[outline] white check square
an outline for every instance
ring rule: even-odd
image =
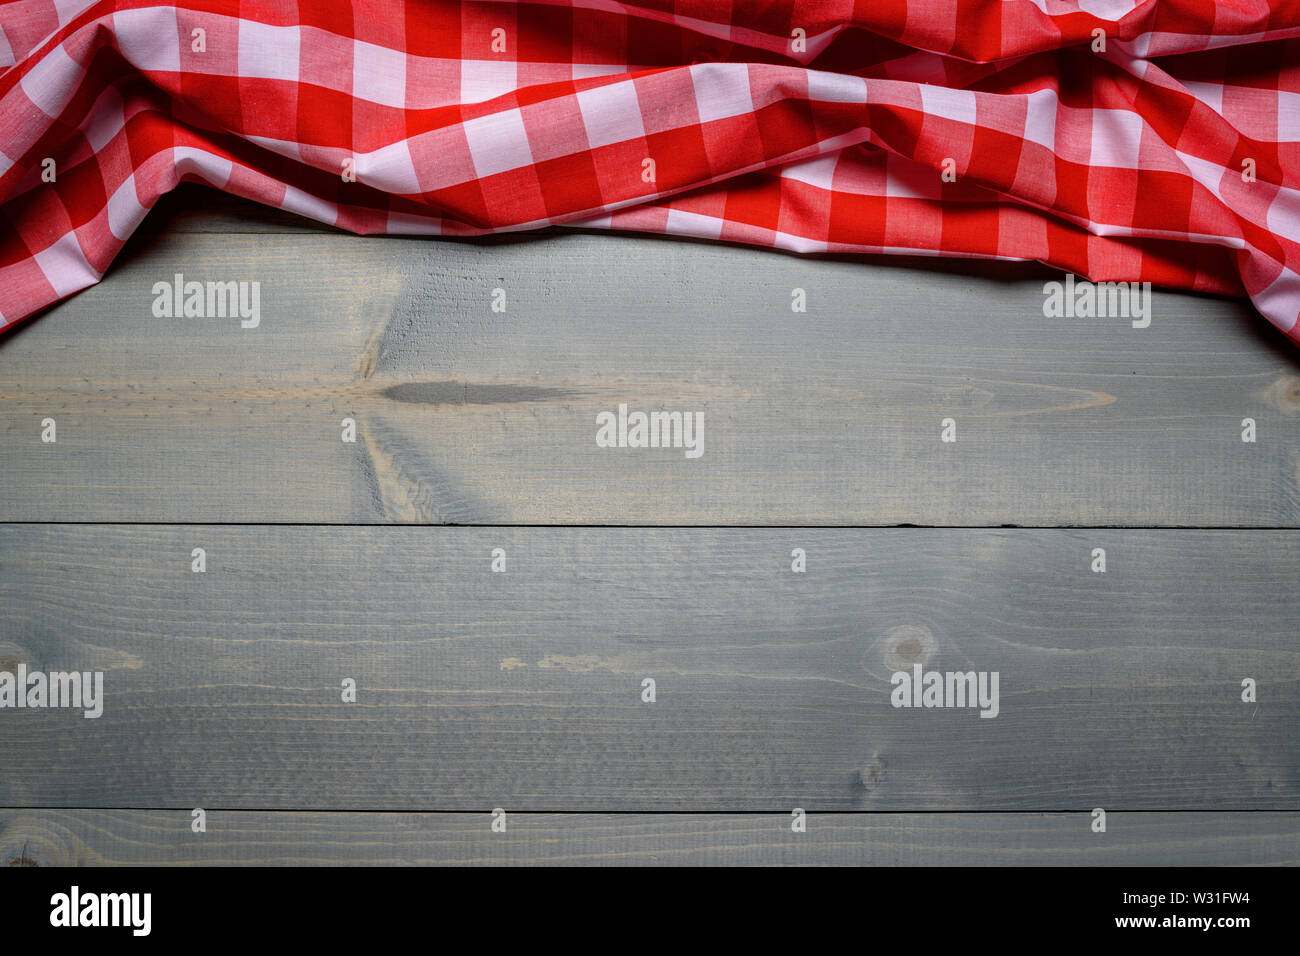
[[[239,76],[253,78],[299,80],[299,57],[300,35],[298,27],[279,27],[241,18],[239,22],[238,42],[239,46],[238,68]]]
[[[391,107],[405,107],[406,69],[406,53],[359,40],[354,42],[353,55],[353,92],[355,96],[373,103]]]
[[[641,119],[641,111],[634,84],[628,81],[593,88],[579,92],[576,96],[586,129],[589,145],[594,148],[644,137],[645,132]]]
[[[694,85],[697,110],[700,121],[705,122],[751,113],[753,109],[748,70],[746,64],[714,63],[691,65],[690,74]]]
[[[926,84],[921,84],[919,88],[924,112],[929,115],[935,115],[974,126],[976,122],[976,96],[973,91],[954,89]]]
[[[520,109],[510,109],[463,122],[463,127],[477,175],[483,177],[531,165],[533,160]]]
[[[1138,164],[1143,123],[1141,116],[1128,110],[1096,109],[1091,114],[1091,164],[1095,166],[1130,169],[1138,169]]]

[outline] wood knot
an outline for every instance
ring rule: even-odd
[[[1269,391],[1269,403],[1280,410],[1292,414],[1300,414],[1300,376],[1288,375],[1274,382]]]
[[[887,634],[884,643],[884,663],[889,672],[910,671],[913,665],[918,663],[924,665],[934,656],[937,644],[931,631],[923,626],[906,625],[892,628]]]
[[[877,756],[873,756],[873,758],[860,768],[857,774],[857,782],[869,795],[881,785],[884,775],[884,762]]]

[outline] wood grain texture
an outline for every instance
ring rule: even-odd
[[[209,811],[206,834],[191,833],[189,811],[69,810],[0,810],[0,864],[50,866],[191,865],[670,865],[1079,866],[1295,865],[1300,862],[1300,833],[1289,813],[1117,813],[1109,815],[1106,834],[1091,833],[1088,814],[809,814],[805,834],[791,833],[788,815],[509,814],[506,833],[490,833],[488,814]]]
[[[1046,319],[1041,315],[1043,270],[1033,265],[946,264],[926,271],[890,262],[846,262],[648,238],[570,234],[471,243],[313,233],[232,235],[185,232],[140,237],[103,282],[0,341],[0,520],[382,523],[1032,525],[1293,527],[1300,521],[1300,366],[1296,352],[1238,301],[1157,293],[1152,327],[1139,331],[1116,319]],[[693,461],[677,450],[598,449],[594,416],[623,402],[633,409],[698,410],[706,415],[705,453]],[[261,281],[262,327],[243,331],[233,319],[155,319],[152,285],[180,273],[191,279]],[[808,291],[808,314],[789,311],[793,287]],[[40,443],[40,421],[58,421],[58,444]],[[359,423],[356,444],[339,441],[344,416]],[[1258,422],[1258,443],[1239,440],[1244,417]],[[958,422],[957,443],[938,440],[946,416]],[[508,312],[490,311],[494,288],[507,290]]]
[[[1290,532],[866,529],[787,530],[38,526],[0,526],[0,666],[105,671],[105,716],[90,721],[71,711],[0,711],[0,806],[453,811],[512,807],[522,811],[1039,810],[1300,809],[1300,651],[1294,634],[1300,537]],[[974,709],[902,710],[890,706],[890,675],[918,661],[931,670],[1000,672],[1000,716],[982,720]],[[1259,681],[1259,703],[1241,703],[1241,679]],[[1107,549],[1107,573],[1088,571],[1091,548]],[[341,679],[358,681],[360,701],[340,703]],[[190,572],[191,548],[207,549],[207,573]],[[505,548],[508,572],[489,571],[491,548]],[[794,547],[807,550],[808,573],[790,572]],[[640,701],[643,678],[656,678],[657,702]]]

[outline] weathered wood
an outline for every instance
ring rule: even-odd
[[[505,833],[491,833],[488,813],[323,813],[280,811],[208,811],[206,833],[194,835],[189,811],[0,810],[0,865],[73,866],[134,865],[495,865],[510,864],[613,865],[1011,865],[1132,866],[1293,865],[1300,863],[1300,832],[1294,815],[1274,813],[1117,813],[1109,815],[1106,834],[1091,833],[1088,814],[810,814],[805,833],[791,833],[790,815],[510,814]]]
[[[1045,810],[1300,809],[1300,650],[1295,635],[1300,536],[1287,532],[851,529],[797,530],[40,526],[0,526],[0,668],[105,670],[104,716],[93,720],[69,711],[0,710],[0,806],[418,810],[774,810]],[[999,671],[1000,716],[983,720],[974,709],[894,709],[889,677],[916,664],[938,671]],[[1092,548],[1107,549],[1107,573],[1089,571]],[[791,549],[806,549],[808,572],[791,573]],[[1244,677],[1259,682],[1258,703],[1241,702]],[[360,701],[341,703],[340,684],[356,679]],[[191,573],[193,547],[206,548],[207,572]],[[494,547],[506,550],[507,572],[489,570]],[[640,700],[645,677],[657,680],[657,702]]]
[[[1295,351],[1238,301],[1157,293],[1150,329],[1132,329],[1121,319],[1044,319],[1041,270],[1034,266],[947,265],[925,271],[889,262],[844,262],[660,239],[574,234],[468,242],[318,234],[170,234],[137,240],[104,281],[0,341],[0,520],[474,523],[1295,526],[1300,520],[1300,362]],[[236,319],[159,319],[151,314],[153,284],[179,273],[191,279],[261,281],[261,327],[243,330]],[[678,449],[597,448],[596,414],[619,406],[703,412],[705,454],[691,461]],[[56,419],[59,441],[42,445],[40,422]],[[795,286],[808,292],[807,315],[789,309]],[[957,421],[957,443],[940,442],[941,419]],[[340,441],[344,416],[359,424],[356,444]],[[1258,442],[1242,443],[1240,421],[1256,419]],[[507,313],[491,311],[495,288],[507,290]]]

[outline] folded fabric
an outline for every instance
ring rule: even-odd
[[[563,225],[704,237],[812,253],[894,253],[1037,260],[1095,281],[1148,281],[1160,286],[1248,297],[1273,324],[1300,343],[1300,0],[1143,0],[731,0],[562,0],[537,3],[227,0],[164,4],[135,0],[18,0],[0,6],[0,322],[7,327],[98,280],[151,206],[181,181],[193,181],[360,233],[416,233],[461,236]]]

